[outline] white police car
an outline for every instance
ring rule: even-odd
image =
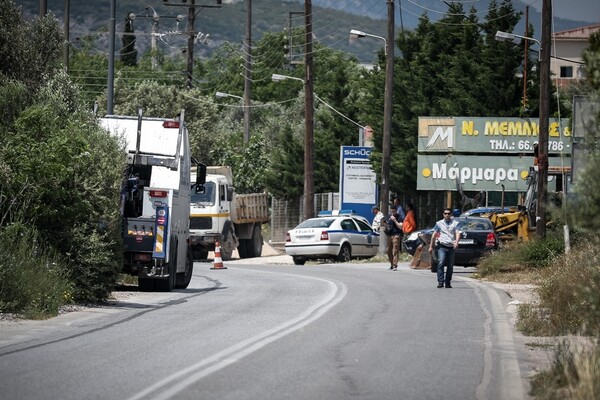
[[[351,210],[336,210],[332,211],[323,211],[319,213],[317,218],[312,218],[305,221],[292,230],[287,232],[285,248],[286,254],[291,255],[295,265],[303,265],[308,259],[331,259],[342,262],[346,262],[356,258],[370,258],[377,254],[379,245],[380,237],[379,233],[373,231],[367,219],[355,213]]]

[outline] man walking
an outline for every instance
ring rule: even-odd
[[[387,222],[387,226],[389,231],[388,236],[387,251],[388,259],[390,263],[390,270],[396,271],[398,266],[400,249],[402,236],[402,222],[400,221],[400,217],[397,212],[393,211],[390,217]]]
[[[451,288],[451,282],[453,271],[455,251],[458,246],[460,235],[458,228],[458,222],[452,218],[452,210],[446,207],[443,211],[443,219],[436,222],[429,247],[429,253],[433,256],[434,244],[436,250],[438,259],[437,268],[437,274],[438,288]],[[446,265],[446,273],[444,278],[444,265]]]

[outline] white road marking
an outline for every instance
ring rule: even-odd
[[[171,399],[177,394],[201,379],[226,367],[231,364],[273,342],[308,325],[322,316],[341,301],[346,295],[348,291],[347,286],[340,282],[336,283],[325,279],[292,274],[283,274],[296,277],[317,280],[327,283],[329,287],[325,297],[320,301],[307,309],[297,317],[290,320],[278,326],[236,344],[175,373],[159,381],[131,397],[127,400],[137,400],[145,398],[156,400],[164,400]],[[276,272],[257,271],[255,272],[280,274]]]

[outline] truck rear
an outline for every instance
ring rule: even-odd
[[[121,193],[120,212],[122,219],[123,257],[123,272],[138,277],[140,290],[149,291],[169,291],[175,288],[186,288],[191,280],[193,268],[193,258],[188,242],[189,238],[190,180],[191,162],[188,133],[183,118],[183,110],[178,119],[144,118],[140,109],[137,117],[119,116],[107,116],[100,119],[100,124],[112,134],[122,138],[127,154],[124,167]]]

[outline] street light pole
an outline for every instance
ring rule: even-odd
[[[548,158],[549,116],[550,76],[550,62],[551,18],[552,12],[550,0],[543,0],[542,11],[542,33],[541,42],[534,38],[500,31],[496,31],[495,39],[499,41],[511,41],[517,45],[521,39],[528,41],[534,41],[540,46],[540,82],[539,115],[538,154],[536,189],[536,195],[535,226],[537,236],[541,238],[545,236],[546,232],[546,210],[547,192]]]
[[[314,102],[313,93],[313,47],[312,43],[313,39],[312,24],[312,0],[305,0],[305,80],[304,84],[305,94],[305,129],[304,152],[304,217],[307,219],[314,217],[314,124],[314,111],[313,106]]]
[[[371,37],[380,39],[384,41],[384,50],[386,58],[384,98],[384,121],[382,145],[382,152],[381,187],[380,201],[381,205],[380,209],[385,216],[389,211],[390,196],[389,186],[391,147],[392,113],[393,107],[393,78],[394,56],[394,0],[387,0],[388,19],[387,28],[387,39],[383,37],[367,33],[353,28],[350,32],[350,40],[362,37]]]
[[[250,137],[250,122],[251,90],[252,68],[252,57],[251,34],[252,0],[246,0],[246,30],[245,53],[244,89],[244,100],[243,98],[244,106],[244,143],[248,144]]]

